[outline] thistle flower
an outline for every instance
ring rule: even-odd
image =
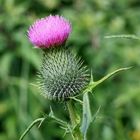
[[[42,66],[39,73],[39,86],[42,91],[42,94],[46,97],[52,100],[64,101],[69,99],[69,97],[72,97],[78,94],[85,88],[89,81],[89,74],[87,68],[83,66],[82,62],[80,62],[81,60],[76,57],[74,53],[64,47],[59,47],[61,48],[49,48],[44,54]]]
[[[51,16],[38,20],[30,27],[28,32],[29,40],[36,46],[40,48],[46,48],[48,49],[43,49],[44,51],[43,50],[44,55],[43,56],[42,65],[39,72],[39,81],[38,79],[40,89],[42,90],[42,94],[46,97],[53,100],[63,101],[68,100],[70,96],[71,97],[76,95],[82,91],[85,88],[89,81],[89,75],[87,70],[76,56],[70,50],[63,45],[67,39],[71,31],[71,26],[69,22],[67,20],[60,16],[56,15],[57,16]],[[55,46],[62,46],[60,47],[53,47]]]
[[[65,43],[71,31],[71,26],[70,22],[61,16],[55,15],[56,16],[51,16],[51,15],[49,16],[38,20],[31,26],[30,27],[28,31],[28,36],[31,43],[37,47],[42,48],[49,48],[55,46],[60,46]]]

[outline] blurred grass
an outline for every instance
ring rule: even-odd
[[[140,60],[140,40],[125,39],[119,38],[106,39],[103,37],[107,35],[128,34],[135,34],[140,37],[140,9],[140,0],[103,0],[50,0],[0,0],[0,140],[16,140],[30,123],[35,119],[49,112],[50,104],[58,117],[61,117],[67,120],[68,118],[65,107],[64,105],[45,100],[40,94],[36,87],[31,84],[36,82],[36,73],[39,67],[41,54],[40,54],[39,50],[33,48],[33,47],[29,42],[27,36],[27,28],[38,18],[46,16],[50,14],[59,14],[64,16],[72,22],[73,30],[67,44],[77,51],[77,53],[81,55],[87,65],[93,69],[94,80],[97,80],[106,74],[118,68],[123,67],[132,66],[134,68],[109,80],[94,91],[94,96],[91,95],[91,107],[92,113],[95,113],[100,105],[102,106],[97,119],[90,127],[90,131],[88,133],[88,139],[101,140],[140,140]],[[45,122],[40,129],[34,128],[32,130],[25,140],[42,140],[63,139],[70,140],[69,136],[63,137],[64,131],[60,129],[58,125],[51,121],[52,122]]]

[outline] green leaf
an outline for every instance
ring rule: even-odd
[[[84,136],[84,140],[86,140],[86,137],[87,131],[91,122],[92,122],[92,117],[91,113],[89,100],[88,93],[85,93],[83,96],[83,118],[81,128],[81,132],[82,132]]]
[[[12,53],[7,53],[1,57],[0,58],[1,59],[0,64],[1,68],[0,71],[0,77],[4,77],[8,76],[10,69],[11,63],[14,57]]]
[[[68,127],[67,123],[60,119],[54,116],[54,114],[52,109],[50,106],[50,111],[49,115],[45,115],[45,117],[39,118],[33,121],[27,128],[23,133],[19,139],[19,140],[23,140],[26,135],[27,135],[34,125],[39,124],[38,127],[39,128],[45,120],[49,118],[53,119],[59,124],[67,128]]]
[[[114,106],[117,108],[121,106],[125,105],[136,99],[139,99],[140,91],[140,86],[139,88],[140,83],[139,85],[135,84],[137,85],[133,85],[133,89],[131,86],[126,89],[129,90],[125,93],[121,94],[117,97],[115,99],[113,102]]]
[[[100,105],[96,112],[92,118],[92,122],[94,122],[96,119],[100,110],[101,106]]]
[[[35,120],[27,127],[27,128],[23,133],[19,139],[19,140],[23,140],[26,135],[28,134],[31,129],[35,124],[39,123],[39,128],[41,123],[42,125],[42,122],[47,118],[39,118]]]
[[[52,119],[58,123],[59,124],[65,127],[67,127],[67,122],[66,122],[61,119],[60,119],[55,116],[53,111],[51,107],[50,106],[50,111],[49,115],[46,116]]]
[[[94,81],[90,82],[88,86],[83,93],[86,93],[91,92],[94,88],[102,83],[106,80],[110,78],[112,76],[122,71],[128,70],[129,69],[133,67],[128,67],[126,68],[121,68],[114,71],[108,74],[101,79],[95,82]]]
[[[123,34],[119,35],[112,35],[106,36],[104,37],[108,39],[111,38],[124,38],[133,39],[140,40],[140,38],[137,36],[133,34]]]
[[[32,48],[29,46],[24,46],[26,47],[21,47],[18,51],[18,56],[19,54],[21,58],[22,56],[23,60],[25,60],[31,64],[36,68],[39,69],[40,65],[40,56],[38,52],[33,48]],[[30,51],[30,56],[29,54]]]

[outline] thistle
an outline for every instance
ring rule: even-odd
[[[78,94],[85,88],[89,81],[89,76],[87,68],[83,66],[83,64],[79,58],[69,49],[65,47],[65,43],[71,31],[71,25],[68,20],[67,20],[60,16],[48,16],[48,17],[38,20],[29,28],[28,32],[29,40],[37,47],[42,49],[43,51],[43,56],[42,65],[39,72],[39,77],[38,84],[41,90],[43,95],[49,99],[53,100],[64,101]]]
[[[22,140],[29,131],[35,124],[39,123],[39,127],[43,122],[44,120],[50,118],[55,120],[62,128],[66,130],[66,132],[71,134],[73,140],[85,140],[88,129],[91,123],[95,120],[96,116],[99,111],[99,108],[93,117],[90,108],[90,102],[88,94],[93,92],[91,91],[110,77],[119,72],[126,70],[131,68],[122,68],[115,71],[106,75],[106,76],[101,79],[97,81],[93,81],[93,78],[91,74],[91,79],[89,77],[88,69],[84,66],[82,61],[70,50],[72,49],[65,47],[65,43],[68,38],[71,31],[71,25],[69,21],[60,16],[49,16],[38,20],[29,28],[28,32],[28,36],[31,43],[42,50],[43,52],[42,64],[38,73],[39,78],[38,79],[38,84],[41,90],[43,95],[49,99],[53,100],[62,101],[67,101],[66,103],[70,118],[71,122],[70,124],[67,122],[56,117],[51,107],[50,109],[50,113],[44,117],[34,120],[24,132],[21,136],[19,140]],[[76,109],[73,105],[73,101],[76,101],[82,104],[83,110],[83,114],[82,121]],[[74,100],[68,100],[72,97],[82,92],[83,94],[83,101],[76,98],[71,98]],[[90,79],[90,83],[89,80]]]
[[[64,101],[68,99],[68,98],[76,95],[82,91],[88,83],[89,81],[89,75],[86,67],[84,67],[81,61],[75,55],[75,54],[70,51],[71,50],[64,47],[59,47],[61,48],[52,48],[47,50],[44,54],[42,66],[39,73],[39,84],[44,96],[50,99],[61,101]]]
[[[70,22],[61,16],[55,15],[57,16],[54,16],[50,15],[50,16],[43,18],[42,18],[38,20],[32,25],[30,27],[28,31],[28,37],[31,43],[37,47],[40,48],[48,48],[56,46],[60,46],[65,43],[71,31],[71,26]]]

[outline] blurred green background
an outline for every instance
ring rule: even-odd
[[[72,33],[67,43],[71,47],[73,47],[78,54],[82,56],[88,66],[93,69],[93,74],[96,81],[108,73],[122,67],[133,66],[133,69],[119,74],[113,78],[110,79],[96,89],[90,97],[91,101],[91,109],[94,115],[100,105],[101,109],[96,120],[92,124],[89,129],[88,136],[88,140],[140,140],[140,41],[138,40],[116,38],[110,39],[106,39],[103,37],[107,35],[128,34],[135,34],[140,37],[140,0],[0,0],[0,140],[17,140],[26,127],[35,119],[42,116],[46,113],[49,113],[50,104],[51,105],[57,117],[63,118],[64,120],[68,120],[68,115],[65,106],[61,103],[50,102],[42,97],[34,84],[36,84],[36,74],[40,65],[41,53],[30,44],[27,37],[27,28],[38,18],[47,16],[51,14],[58,14],[62,15],[71,21],[73,29]],[[40,129],[34,127],[24,140],[71,140],[71,136],[67,135],[63,138],[64,131],[55,122],[48,120],[43,123]],[[80,109],[78,105],[76,109]]]

